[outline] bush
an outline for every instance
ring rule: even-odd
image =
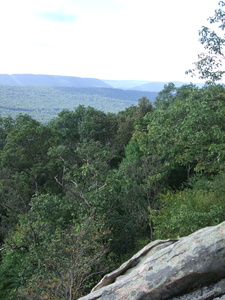
[[[192,186],[178,191],[168,191],[160,197],[161,209],[157,210],[154,210],[150,216],[151,221],[154,225],[154,238],[158,239],[171,238],[182,236],[185,236],[203,227],[216,225],[225,220],[225,196],[224,192],[225,188],[225,174],[222,173],[216,176],[212,181],[202,178],[198,178],[191,182]]]

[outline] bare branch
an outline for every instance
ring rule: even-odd
[[[61,186],[66,190],[71,193],[74,197],[80,201],[84,202],[90,209],[91,207],[91,206],[89,202],[82,196],[68,187],[69,186],[65,185],[58,180],[57,176],[53,177],[55,178],[56,182],[60,184],[60,186]],[[72,180],[71,182],[73,182]]]

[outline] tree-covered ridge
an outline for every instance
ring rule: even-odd
[[[32,298],[45,299],[75,299],[88,292],[100,277],[114,268],[144,244],[157,238],[175,237],[188,234],[201,227],[216,224],[224,220],[225,202],[224,196],[225,156],[225,89],[223,85],[207,86],[200,89],[193,85],[188,85],[178,88],[169,83],[159,94],[153,106],[147,98],[140,98],[138,104],[118,113],[105,113],[90,107],[79,106],[74,110],[64,110],[46,126],[27,115],[21,115],[14,119],[1,117],[0,144],[1,167],[0,192],[1,235],[0,298],[7,299],[28,299]]]
[[[0,85],[26,86],[44,86],[73,87],[78,88],[83,87],[81,88],[90,87],[106,87],[111,88],[111,86],[102,80],[95,78],[85,78],[69,76],[48,75],[32,74],[10,74],[12,75],[4,74],[0,74]]]
[[[102,111],[116,113],[130,106],[137,104],[139,98],[144,97],[145,96],[153,102],[158,93],[150,92],[128,91],[110,88],[81,88],[65,87],[35,86],[0,86],[0,117],[6,117],[10,116],[14,118],[18,116],[21,113],[26,113],[37,120],[45,124],[55,117],[56,117],[59,112],[66,109],[73,110],[80,105],[91,106]]]
[[[199,88],[192,84],[177,87],[170,82],[158,95],[153,105],[146,97],[139,98],[138,105],[134,105],[116,113],[107,113],[90,106],[79,106],[71,110],[63,110],[46,125],[27,115],[20,115],[15,119],[8,117],[0,117],[0,220],[1,224],[0,247],[0,298],[8,300],[17,299],[76,299],[90,291],[91,287],[106,273],[115,268],[128,256],[151,240],[186,235],[200,228],[217,224],[225,220],[225,86],[212,84]],[[214,70],[209,66],[207,78],[214,78]],[[212,45],[210,39],[218,36],[212,35],[206,36],[207,45]],[[217,17],[224,21],[222,11],[218,11]]]

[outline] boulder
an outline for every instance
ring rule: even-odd
[[[122,265],[116,270],[104,276],[102,280],[94,287],[90,294],[79,299],[82,300],[92,300],[96,299],[107,300],[161,300],[165,299],[176,300],[207,300],[216,299],[225,300],[225,222],[216,226],[204,228],[186,237],[168,240],[157,240],[149,244]]]

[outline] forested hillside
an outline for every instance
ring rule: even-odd
[[[66,109],[73,110],[80,105],[84,105],[85,107],[92,106],[93,108],[101,110],[107,113],[108,112],[116,113],[124,109],[133,105],[137,105],[139,99],[144,96],[153,101],[157,95],[157,93],[134,91],[109,88],[93,88],[89,87],[85,88],[42,86],[20,86],[0,85],[0,117],[6,117],[10,116],[14,118],[18,116],[21,113],[26,113],[35,119],[45,124],[55,117],[56,117],[59,112]]]
[[[74,300],[87,293],[103,275],[114,269],[135,252],[151,240],[177,237],[187,235],[200,228],[225,221],[225,86],[215,83],[225,72],[221,70],[225,40],[207,27],[203,27],[200,33],[201,41],[208,53],[200,56],[195,68],[188,71],[192,73],[199,72],[201,78],[208,79],[208,83],[201,88],[191,84],[177,87],[172,83],[165,86],[153,103],[145,97],[140,98],[137,104],[126,108],[118,112],[105,112],[92,107],[80,105],[70,110],[62,110],[49,123],[43,123],[27,114],[21,114],[15,118],[1,116],[0,122],[0,299],[8,300],[21,299],[35,299]],[[221,9],[215,11],[215,17],[210,19],[210,23],[219,23],[219,28],[223,30],[225,12]],[[224,8],[225,2],[220,1],[220,6]]]
[[[110,88],[112,87],[100,79],[94,78],[86,78],[67,76],[48,75],[32,74],[14,74],[10,75],[6,74],[0,74],[0,85],[27,86],[49,86],[54,87],[52,86],[67,87],[73,87],[78,88],[83,87],[81,88],[90,87],[102,87],[106,88],[106,87]]]
[[[164,88],[164,85],[166,85],[170,83],[171,82],[161,81],[154,81],[128,80],[104,80],[104,82],[110,85],[115,88],[131,90],[140,91],[159,92]],[[189,82],[173,81],[173,83],[177,86],[175,87],[180,87],[183,85],[189,84]],[[203,83],[197,83],[195,84],[199,87],[201,87],[205,84]]]
[[[116,114],[103,112],[90,107],[79,106],[74,110],[61,111],[50,123],[44,125],[27,115],[20,115],[14,120],[10,118],[1,118],[0,145],[1,176],[0,183],[1,242],[0,291],[0,299],[75,299],[90,291],[91,287],[106,273],[113,269],[135,251],[151,240],[158,238],[175,237],[188,234],[202,227],[219,223],[225,219],[225,87],[218,85],[210,85],[200,89],[193,85],[188,85],[178,88],[169,83],[159,94],[153,106],[147,98],[141,98],[137,106],[130,107]]]

